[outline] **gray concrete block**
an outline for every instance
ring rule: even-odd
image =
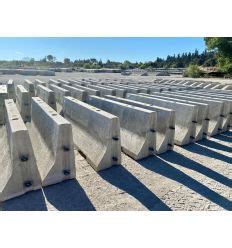
[[[49,87],[51,90],[55,92],[55,97],[58,104],[59,102],[60,106],[63,106],[64,97],[66,96],[70,96],[70,92],[67,90],[63,88],[56,85],[50,84]]]
[[[121,164],[121,152],[120,125],[119,118],[115,116],[90,105],[80,101],[71,97],[65,97],[64,104],[64,117],[72,124],[74,140],[75,145],[81,153],[85,155],[87,160],[96,171],[100,171],[109,168],[114,165]]]
[[[111,89],[103,86],[93,85],[88,85],[88,88],[93,88],[91,89],[99,90],[100,92],[100,96],[109,95],[116,95],[116,91],[115,89]]]
[[[214,100],[197,97],[192,96],[192,94],[189,95],[185,93],[176,92],[175,95],[184,99],[188,99],[191,101],[197,101],[200,103],[204,103],[209,105],[208,112],[208,116],[206,120],[208,121],[208,129],[207,134],[208,136],[212,136],[217,134],[220,133],[221,117],[222,112],[223,110],[223,106],[222,102],[221,102]]]
[[[24,85],[24,87],[29,93],[30,97],[34,97],[35,95],[35,87],[34,83],[33,83],[29,80],[25,79],[24,82],[23,87]]]
[[[40,85],[47,87],[47,86],[46,82],[44,82],[38,79],[35,79],[34,84],[35,86],[35,90],[37,90],[37,86]]]
[[[78,85],[83,86],[86,84],[82,81],[75,80],[71,79],[69,79],[68,82],[70,82],[72,86]]]
[[[58,82],[61,83],[62,87],[63,85],[70,86],[72,85],[72,83],[66,80],[61,79],[57,79]]]
[[[74,87],[75,87],[75,88],[83,90],[87,92],[89,96],[90,95],[93,95],[100,96],[100,92],[101,91],[97,90],[91,88],[78,85],[73,86],[75,85],[71,86]]]
[[[6,124],[5,123],[5,101],[4,103],[5,99],[9,98],[8,97],[8,94],[6,85],[0,85],[0,125]]]
[[[176,120],[175,125],[175,144],[180,145],[185,145],[191,143],[195,138],[194,134],[195,136],[196,130],[195,132],[197,120],[197,107],[194,105],[183,103],[176,102],[162,99],[155,99],[154,97],[150,96],[145,96],[141,94],[127,94],[126,98],[133,100],[142,102],[162,107],[174,109],[175,111]]]
[[[66,85],[62,85],[62,89],[63,88],[69,91],[71,96],[81,101],[86,101],[87,93],[85,90],[80,89],[70,86]]]
[[[1,149],[0,158],[0,201],[4,201],[23,194],[29,191],[35,190],[41,188],[41,180],[37,166],[31,142],[28,131],[19,113],[13,100],[9,99],[10,100],[5,100],[6,112],[6,125],[0,128],[1,137],[0,142]]]
[[[49,79],[48,84],[48,88],[50,84],[51,86],[51,84],[54,85],[59,86],[59,88],[62,84],[56,80],[52,79]]]
[[[191,99],[196,101],[209,104],[210,103],[214,102],[214,105],[218,105],[218,107],[220,110],[218,121],[218,128],[217,133],[221,133],[227,131],[228,129],[228,125],[230,118],[230,105],[228,101],[223,101],[220,99],[215,99],[209,98],[206,96],[204,96],[198,95],[198,93],[194,91],[192,92],[186,91],[181,94],[183,94],[188,97],[191,97]],[[216,107],[214,107],[214,111],[212,108],[212,111],[216,112]]]
[[[43,186],[54,184],[68,179],[75,178],[75,167],[74,148],[71,124],[56,112],[47,104],[44,101],[37,97],[32,97],[32,122],[30,130],[30,134],[32,143],[35,153],[37,163],[41,177]]]
[[[12,79],[10,79],[9,81],[8,79],[7,86],[8,98],[10,99],[14,99],[12,100],[16,101],[16,93],[14,83]]]
[[[121,142],[122,150],[127,154],[136,160],[144,158],[150,155],[155,154],[156,142],[156,121],[157,119],[156,112],[118,102],[107,99],[94,96],[87,96],[87,103],[99,108],[116,116],[120,118]]]
[[[38,85],[37,88],[36,96],[40,98],[56,111],[57,109],[56,103],[55,92],[48,88],[42,85]]]
[[[175,127],[175,111],[171,109],[164,108],[157,106],[144,103],[127,99],[113,96],[109,95],[106,95],[105,98],[131,105],[153,111],[155,111],[157,115],[156,132],[156,153],[159,154],[163,153],[169,150],[173,150],[174,145]]]
[[[31,98],[29,92],[21,85],[17,85],[16,90],[16,104],[20,114],[21,114],[22,118],[24,122],[29,122],[31,119]]]
[[[195,141],[198,141],[206,137],[208,129],[208,120],[207,122],[209,108],[208,104],[202,103],[200,103],[196,101],[190,101],[190,99],[181,99],[177,97],[176,96],[175,94],[167,93],[157,93],[155,94],[151,94],[154,95],[156,97],[169,100],[174,101],[196,105],[198,108],[197,113],[198,111],[197,116],[196,131],[194,137],[195,137]]]
[[[115,95],[119,97],[123,97],[124,98],[126,94],[126,90],[124,89],[116,88],[112,86],[104,85],[104,88],[114,89],[115,91]]]

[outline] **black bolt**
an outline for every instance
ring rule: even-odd
[[[70,170],[66,169],[64,171],[63,169],[63,174],[66,176],[70,175]]]
[[[119,138],[115,136],[111,138],[114,140],[117,141],[118,139]]]
[[[153,147],[149,147],[149,151],[154,151],[154,148]]]
[[[28,161],[28,156],[22,155],[20,158],[21,161],[24,162]]]
[[[63,150],[65,151],[69,151],[71,149],[67,146],[63,146]]]
[[[210,119],[209,118],[205,118],[206,121],[210,121]]]
[[[205,132],[203,132],[203,135],[207,135],[207,133]]]
[[[151,132],[155,133],[157,131],[154,129],[150,129]]]
[[[175,130],[175,127],[169,127],[169,129],[174,130]]]
[[[223,115],[221,115],[219,116],[224,118],[226,116]]]
[[[191,139],[195,139],[195,137],[191,136],[190,137]]]
[[[173,145],[169,143],[167,144],[169,147],[173,147]]]
[[[197,121],[192,121],[192,123],[197,123]]]
[[[222,131],[222,129],[220,128],[218,128],[218,131]]]
[[[113,162],[114,161],[118,161],[117,157],[112,157]]]
[[[31,187],[32,185],[32,181],[25,181],[24,184],[25,187]]]

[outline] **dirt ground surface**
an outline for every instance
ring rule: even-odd
[[[232,130],[227,132],[183,147],[175,146],[173,151],[167,152],[159,156],[152,156],[139,161],[133,160],[122,152],[122,164],[99,173],[95,172],[85,159],[76,151],[76,179],[66,181],[55,185],[49,186],[37,191],[28,193],[24,195],[5,202],[0,205],[0,210],[39,210],[43,211],[52,210],[70,210],[74,211],[91,210],[118,210],[122,211],[139,210],[154,210],[158,211],[175,210],[232,210]],[[39,78],[43,79],[43,77],[23,77],[17,75],[16,79],[19,82],[25,78]],[[78,77],[89,77],[94,78],[95,74],[86,75],[82,74]],[[68,78],[78,78],[74,74]],[[3,75],[7,79],[15,77]],[[49,77],[45,77],[44,81],[48,81]],[[1,74],[0,82],[4,81]],[[66,78],[63,76],[59,75],[58,78]],[[102,76],[96,74],[96,78]],[[103,76],[109,78],[108,74]]]

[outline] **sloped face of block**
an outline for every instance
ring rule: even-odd
[[[127,154],[135,159],[140,159],[146,157],[155,153],[155,132],[151,132],[151,130],[155,130],[156,126],[156,116],[155,112],[148,110],[121,103],[115,101],[109,100],[94,96],[89,96],[86,102],[101,109],[114,115],[119,117],[120,121],[121,133],[121,140],[122,148]]]
[[[163,107],[168,108],[175,110],[176,121],[175,132],[175,144],[179,145],[183,145],[191,143],[195,137],[194,138],[196,124],[194,122],[196,121],[197,117],[197,110],[196,106],[188,104],[176,103],[172,101],[160,99],[157,99],[139,94],[138,95],[132,94],[128,94],[127,98],[138,101]]]
[[[39,98],[35,97],[36,98],[32,98],[32,126],[30,132],[32,138],[32,142],[33,146],[36,151],[36,157],[38,165],[42,180],[42,185],[44,186],[60,182],[61,181],[75,177],[75,171],[74,148],[73,142],[72,129],[71,124],[56,112],[52,108]]]
[[[18,85],[16,89],[16,101],[17,107],[21,115],[24,122],[26,122],[31,120],[31,98],[29,93],[22,85]]]
[[[66,97],[64,103],[64,113],[65,117],[72,123],[73,128],[74,142],[77,148],[85,155],[87,159],[95,170],[99,171],[121,163],[121,156],[120,133],[120,126],[118,117],[112,115],[94,107],[70,97]]]
[[[37,97],[41,98],[44,102],[45,102],[51,107],[55,110],[57,110],[56,103],[55,95],[54,91],[53,91],[50,89],[42,85],[38,85],[37,88]]]
[[[6,160],[6,165],[1,172],[1,179],[0,190],[1,194],[0,196],[2,201],[21,195],[29,191],[39,189],[41,186],[41,180],[37,166],[35,158],[34,153],[30,139],[27,128],[23,122],[19,113],[13,100],[5,100],[6,110],[6,133],[3,137],[5,140],[5,146],[3,150],[5,151],[3,156]]]
[[[167,151],[168,150],[172,150],[174,145],[175,122],[175,113],[173,110],[156,106],[148,104],[123,98],[111,96],[107,95],[106,98],[118,101],[127,104],[147,109],[153,111],[155,111],[157,116],[156,127],[156,154],[160,154]]]
[[[9,99],[13,99],[15,101],[16,100],[16,96],[15,87],[12,79],[10,79],[7,83],[7,87],[8,97]]]
[[[35,87],[34,82],[33,84],[30,80],[26,80],[24,81],[24,85],[25,89],[29,92],[30,97],[34,97],[35,95]]]
[[[71,96],[81,101],[86,101],[87,93],[85,90],[80,89],[67,85],[62,85],[63,88],[69,91]]]
[[[50,84],[49,87],[51,90],[55,92],[55,97],[57,102],[62,106],[63,106],[64,98],[66,96],[70,96],[70,92],[69,91],[58,86],[53,84]]]

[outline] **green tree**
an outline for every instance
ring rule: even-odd
[[[71,62],[72,61],[68,58],[64,58],[64,63],[65,65],[69,65]]]
[[[216,52],[217,56],[217,60],[220,71],[223,71],[221,72],[232,74],[232,37],[206,37],[208,38],[204,38],[207,48]]]
[[[55,61],[55,57],[52,55],[47,55],[46,58],[49,62],[54,62]]]

